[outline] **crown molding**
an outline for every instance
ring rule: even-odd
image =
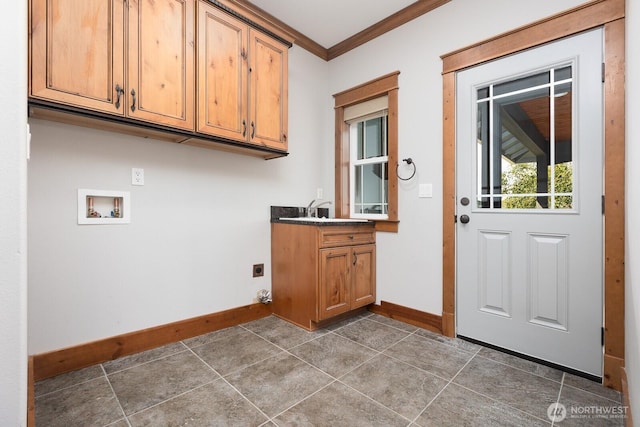
[[[362,45],[414,19],[447,3],[452,0],[419,0],[412,4],[335,45],[327,49],[297,30],[247,0],[226,0],[253,14],[258,16],[265,22],[277,28],[288,35],[292,42],[313,54],[324,60],[329,61]]]
[[[363,30],[328,49],[328,59],[329,61],[374,39],[410,21],[447,3],[452,0],[419,0],[414,3]]]

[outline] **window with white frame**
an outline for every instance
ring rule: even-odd
[[[356,218],[387,219],[389,210],[388,185],[389,181],[388,166],[389,159],[388,150],[388,120],[387,97],[385,96],[349,107],[345,109],[345,120],[349,128],[350,170],[349,174],[351,209],[350,216]]]
[[[376,231],[397,232],[399,223],[398,208],[398,178],[396,172],[398,145],[398,79],[400,72],[396,71],[333,95],[335,102],[335,206],[336,218],[362,218],[374,221]]]

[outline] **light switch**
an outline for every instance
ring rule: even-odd
[[[432,184],[430,183],[426,183],[424,184],[420,184],[419,187],[419,198],[431,198],[433,195],[433,191]]]

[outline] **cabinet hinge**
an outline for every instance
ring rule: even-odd
[[[602,83],[606,82],[605,81],[605,64],[604,61],[601,65],[601,75]]]
[[[602,206],[601,208],[603,216],[605,213],[605,195],[602,195]]]
[[[601,346],[605,347],[604,346],[605,340],[605,328],[603,327],[601,327]]]

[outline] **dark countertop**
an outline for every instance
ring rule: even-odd
[[[293,221],[279,219],[282,218],[306,218],[306,208],[302,207],[271,206],[270,219],[270,223],[298,224],[299,225],[327,226],[341,226],[366,225],[372,223],[369,221],[355,221],[347,219],[343,221],[341,221],[334,219],[330,221],[318,221],[311,218],[308,220],[302,219]],[[320,218],[328,218],[329,214],[329,208],[318,208],[318,214]]]

